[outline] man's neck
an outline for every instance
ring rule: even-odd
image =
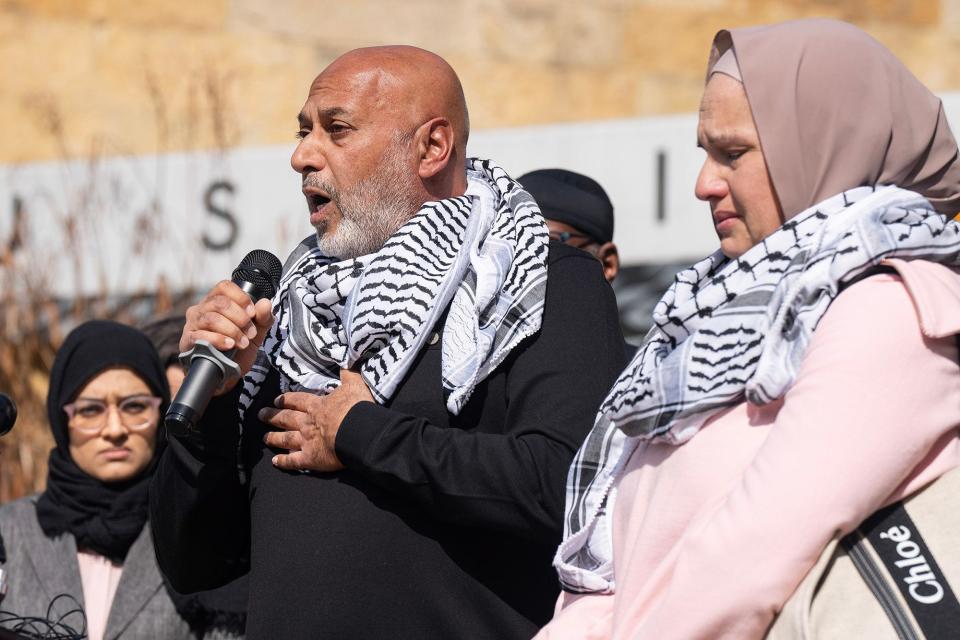
[[[465,167],[461,166],[450,171],[446,171],[439,174],[429,181],[424,181],[425,189],[427,193],[427,201],[440,200],[452,197],[458,197],[465,193],[467,186],[467,179]]]

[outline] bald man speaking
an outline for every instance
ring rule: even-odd
[[[160,566],[180,591],[211,589],[249,571],[248,638],[528,638],[549,618],[559,588],[550,562],[561,534],[565,479],[572,456],[592,424],[596,407],[625,362],[614,299],[596,259],[550,239],[534,200],[494,162],[467,158],[468,116],[460,81],[445,60],[420,48],[392,46],[354,50],[339,57],[315,79],[298,117],[300,142],[292,157],[315,231],[289,255],[276,297],[253,304],[235,284],[222,281],[186,314],[181,350],[204,338],[221,350],[237,349],[235,359],[246,376],[212,401],[195,434],[170,439],[153,480],[151,519]]]

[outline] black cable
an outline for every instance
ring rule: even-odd
[[[46,617],[22,616],[6,611],[0,610],[0,626],[20,635],[29,640],[83,640],[87,637],[86,632],[86,618],[83,608],[75,598],[68,594],[60,594],[51,601],[47,610]],[[62,598],[72,601],[74,608],[67,611],[54,620],[52,616],[55,605]],[[79,631],[64,622],[71,615],[79,615],[82,623]]]

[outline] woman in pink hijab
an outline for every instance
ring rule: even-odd
[[[719,32],[714,41],[700,113],[697,142],[707,152],[695,194],[709,204],[720,250],[681,273],[653,312],[656,326],[602,405],[594,428],[576,456],[568,478],[565,535],[554,562],[564,588],[554,619],[537,638],[678,638],[761,638],[827,547],[854,530],[879,509],[915,493],[960,465],[960,369],[955,338],[960,331],[960,234],[952,217],[960,208],[960,165],[957,146],[938,101],[889,51],[856,27],[831,20],[802,21]]]

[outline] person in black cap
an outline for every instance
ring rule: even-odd
[[[517,180],[536,200],[546,220],[551,238],[583,250],[593,255],[601,262],[606,280],[612,283],[619,270],[619,260],[618,249],[612,240],[614,228],[613,206],[607,194],[598,182],[585,175],[562,169],[553,168],[533,171],[522,176]]]
[[[523,175],[517,180],[536,200],[545,219],[551,239],[578,248],[591,254],[601,262],[603,273],[608,283],[612,283],[619,271],[619,256],[617,247],[612,240],[614,228],[613,205],[602,186],[590,177],[569,170],[553,168],[536,170]],[[624,351],[629,361],[637,351],[637,346],[624,341]]]

